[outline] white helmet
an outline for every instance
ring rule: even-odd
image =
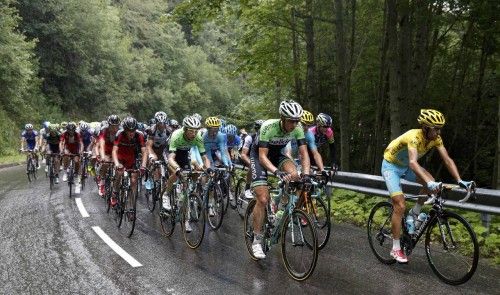
[[[28,123],[28,124],[25,125],[25,130],[32,130],[33,129],[33,125]]]
[[[279,111],[280,115],[286,118],[288,118],[296,120],[300,120],[301,117],[303,113],[303,109],[300,104],[292,100],[288,100],[290,101],[282,101],[280,104]]]
[[[201,123],[199,119],[193,116],[188,116],[183,119],[183,126],[189,128],[194,129],[198,129],[201,127]]]
[[[156,121],[156,123],[166,123],[167,121],[167,116],[165,112],[161,111],[157,112],[156,112],[154,117]]]
[[[80,123],[79,128],[80,126],[80,130],[85,131],[89,129],[89,125],[85,122],[81,122],[83,123]]]
[[[196,113],[195,113],[191,116],[197,118],[201,123],[202,117],[200,114]]]
[[[230,124],[226,126],[226,133],[229,135],[236,135],[237,133],[237,127],[235,126],[236,125]]]

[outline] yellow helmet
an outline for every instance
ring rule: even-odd
[[[430,109],[420,109],[420,114],[417,120],[419,124],[424,125],[430,127],[436,127],[440,128],[444,126],[445,122],[445,120],[444,115],[440,112],[436,110]]]
[[[208,117],[205,121],[205,125],[208,127],[215,127],[217,128],[221,126],[221,120],[217,117]]]
[[[304,110],[302,115],[300,119],[301,123],[305,124],[306,125],[312,125],[314,122],[314,117],[312,113],[308,111]]]

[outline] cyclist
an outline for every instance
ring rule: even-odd
[[[111,206],[113,207],[117,204],[118,188],[125,169],[136,169],[136,161],[139,155],[138,151],[139,149],[142,155],[140,169],[140,173],[144,175],[145,168],[147,161],[147,154],[144,137],[141,133],[137,131],[137,120],[132,117],[126,117],[122,123],[123,129],[117,133],[113,145],[112,154],[112,158],[116,168],[116,175],[113,187],[113,191],[111,201]],[[131,173],[131,179],[132,196],[135,196],[137,192],[137,185],[138,177],[137,173]],[[132,197],[128,199],[130,203],[129,205],[133,205],[134,200]]]
[[[80,169],[80,155],[83,148],[83,144],[81,136],[76,129],[76,124],[73,122],[69,122],[66,127],[66,131],[62,133],[61,138],[59,145],[60,152],[63,154],[63,166],[64,168],[63,181],[67,181],[68,179],[67,169],[69,164],[69,160],[68,155],[71,154],[77,155],[74,157],[74,161],[75,165],[74,168],[75,190],[75,194],[80,194],[80,178],[78,177]]]
[[[229,155],[231,160],[236,160],[238,155],[238,149],[241,143],[241,139],[237,134],[237,128],[234,124],[229,124],[226,126],[227,144]]]
[[[219,117],[209,117],[205,120],[205,124],[208,130],[202,134],[203,141],[206,152],[212,166],[214,166],[216,161],[216,157],[215,152],[219,151],[221,155],[221,160],[224,166],[232,169],[232,163],[227,151],[226,138],[219,130],[221,123]]]
[[[279,107],[280,119],[273,119],[265,121],[260,130],[259,136],[258,151],[252,152],[250,158],[252,174],[252,183],[251,185],[255,192],[257,202],[253,210],[254,218],[253,222],[254,234],[254,239],[252,247],[254,256],[258,259],[263,259],[266,257],[262,247],[262,235],[261,231],[264,220],[265,212],[269,196],[269,192],[267,180],[267,171],[271,172],[280,179],[285,181],[298,180],[299,178],[297,170],[293,160],[282,153],[282,149],[291,139],[296,139],[300,155],[303,177],[305,181],[309,181],[309,175],[310,165],[303,130],[298,124],[303,112],[303,108],[296,102],[291,100],[281,102]]]
[[[59,130],[61,134],[65,132],[66,130],[66,128],[68,124],[68,123],[69,122],[63,121],[58,125],[60,126],[60,130]]]
[[[42,124],[42,129],[39,130],[38,137],[39,143],[38,141],[39,150],[41,151],[42,161],[43,162],[44,157],[44,153],[46,149],[45,146],[44,136],[48,133],[50,122],[46,121],[45,120]],[[45,172],[48,172],[48,168],[46,165],[45,170]]]
[[[194,116],[188,116],[183,119],[183,128],[174,131],[171,137],[169,146],[168,165],[167,165],[170,175],[167,181],[166,190],[165,194],[171,190],[173,184],[181,174],[181,170],[191,170],[190,151],[192,146],[196,146],[201,155],[204,166],[209,173],[211,170],[210,161],[206,155],[202,137],[198,132],[198,130],[201,126],[201,122]],[[164,195],[163,198],[163,206],[162,210],[170,210],[171,208],[168,196]],[[189,223],[186,220],[186,231],[190,233],[191,229]]]
[[[37,169],[40,169],[39,159],[37,154],[38,148],[38,132],[33,129],[33,125],[29,123],[27,124],[26,124],[24,129],[22,133],[21,134],[21,146],[20,150],[21,152],[26,151],[25,148],[30,151],[33,151],[34,153],[35,162]]]
[[[250,136],[247,136],[244,141],[241,153],[241,157],[243,164],[250,168],[251,167],[250,158],[250,151],[254,149],[256,150],[258,146],[258,137],[259,131],[261,127],[265,120],[256,120],[254,123],[254,127],[255,133]],[[245,190],[245,196],[248,200],[254,198],[250,189],[251,181],[252,178],[251,173],[251,169],[249,169],[247,173],[246,179]]]
[[[178,121],[174,119],[171,119],[169,125],[170,123],[170,126],[172,130],[173,131],[174,131],[180,128]]]
[[[423,185],[423,193],[431,193],[436,192],[439,188],[439,183],[435,181],[432,175],[418,163],[418,159],[425,155],[431,148],[436,148],[449,172],[461,187],[466,188],[470,188],[471,182],[462,180],[460,176],[454,161],[450,158],[440,135],[441,129],[445,123],[445,119],[442,113],[436,110],[430,109],[422,109],[417,120],[420,125],[420,129],[411,129],[392,141],[384,151],[384,158],[382,164],[381,171],[392,200],[394,210],[392,216],[391,224],[393,237],[393,245],[390,255],[400,263],[407,263],[408,260],[405,254],[401,249],[400,244],[401,220],[406,208],[404,195],[399,181],[403,178],[410,181],[417,182]],[[411,210],[409,214],[419,215],[424,200],[419,200]]]
[[[48,132],[44,135],[45,151],[47,155],[54,154],[59,155],[60,151],[59,146],[61,138],[61,134],[59,131],[59,126],[56,124],[50,124]],[[55,157],[53,162],[55,174],[55,184],[59,183],[59,175],[60,159],[59,157],[60,156]],[[47,159],[48,162],[48,156]]]
[[[332,168],[336,170],[338,167],[336,156],[334,133],[332,127],[332,118],[327,114],[323,113],[319,113],[316,118],[316,126],[309,128],[310,131],[314,137],[314,143],[318,149],[319,148],[328,142],[330,155],[331,164]],[[319,163],[315,162],[316,158],[312,152],[312,149],[309,149],[309,156],[311,160],[311,165],[318,166],[319,168]]]
[[[104,186],[105,182],[104,178],[109,168],[109,163],[112,159],[112,153],[114,142],[119,128],[120,122],[120,118],[116,115],[113,114],[108,117],[107,122],[102,126],[106,126],[101,131],[99,135],[98,143],[98,147],[100,159],[102,161],[100,169],[99,186],[99,195],[104,196],[105,187]]]
[[[311,166],[317,166],[319,172],[324,176],[328,176],[327,172],[325,171],[321,154],[318,151],[316,144],[316,140],[314,136],[311,131],[311,127],[314,123],[314,117],[312,113],[305,110],[300,120],[300,123],[304,131],[305,139],[307,145],[307,149],[309,154]],[[291,140],[285,148],[285,153],[290,157],[294,159],[299,159],[298,151],[297,140]]]
[[[166,162],[168,158],[168,142],[170,138],[171,134],[171,130],[167,124],[168,120],[167,116],[165,112],[160,111],[155,113],[155,118],[156,124],[152,126],[149,130],[147,134],[147,141],[146,146],[148,154],[149,161],[148,168],[151,168],[152,164],[160,158]],[[149,177],[146,183],[146,189],[151,189],[153,184],[152,183],[153,179]],[[154,180],[157,180],[161,177],[160,172],[162,172],[158,170],[153,173]]]

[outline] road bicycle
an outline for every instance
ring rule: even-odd
[[[81,176],[80,174],[81,179],[80,180],[81,190],[84,190],[88,176],[88,169],[90,161],[90,158],[92,153],[85,151],[87,152],[83,152],[82,156],[81,167]]]
[[[187,244],[190,248],[194,249],[200,246],[204,236],[206,220],[206,212],[203,205],[202,194],[203,189],[199,180],[201,176],[206,175],[204,172],[183,170],[177,180],[168,192],[166,197],[159,198],[160,206],[159,214],[162,230],[165,236],[170,237],[173,233],[177,222],[180,222],[184,238]],[[168,205],[163,203],[168,201]]]
[[[54,186],[56,175],[57,175],[59,171],[57,170],[56,169],[55,161],[57,161],[59,157],[59,155],[57,154],[51,153],[46,155],[47,157],[47,169],[48,173],[50,190],[52,191]]]
[[[318,255],[318,250],[316,230],[309,215],[301,209],[296,206],[299,199],[298,192],[303,189],[304,181],[290,182],[279,181],[277,190],[270,191],[272,197],[276,200],[282,201],[282,197],[288,200],[282,216],[277,215],[272,211],[271,206],[272,200],[267,203],[263,225],[259,232],[263,234],[262,247],[266,254],[274,244],[280,243],[282,257],[286,270],[292,278],[298,281],[306,280],[313,272],[316,266]],[[246,210],[244,221],[244,234],[246,247],[252,259],[257,260],[253,253],[252,246],[254,238],[253,220],[254,221],[253,211],[257,201],[254,199],[250,201]]]
[[[147,181],[152,181],[152,185],[151,189],[146,189],[145,196],[149,212],[154,212],[157,203],[161,197],[164,190],[166,181],[168,177],[167,174],[166,164],[164,160],[153,161],[152,168],[147,173],[145,177]],[[160,179],[154,181],[154,174],[159,168],[160,174]]]
[[[31,150],[19,150],[22,152],[26,153],[26,172],[29,182],[31,182],[37,179],[37,167],[36,155],[35,151]]]
[[[138,187],[141,179],[137,176],[137,183],[136,181],[135,194],[131,184],[131,174],[140,174],[140,170],[136,169],[124,169],[123,175],[121,179],[118,196],[116,204],[113,208],[115,214],[114,218],[116,222],[118,227],[121,227],[124,223],[126,230],[128,238],[133,234],[137,217],[136,212]]]
[[[408,257],[420,239],[425,233],[425,250],[428,262],[434,273],[443,281],[452,285],[458,285],[467,282],[473,275],[477,267],[479,254],[479,248],[475,233],[470,225],[463,217],[458,214],[443,208],[446,201],[446,192],[459,187],[455,185],[441,184],[437,194],[432,196],[418,195],[413,197],[405,196],[406,199],[428,198],[425,204],[433,205],[427,216],[419,215],[419,224],[415,224],[416,231],[410,234],[406,226],[402,226],[400,241],[402,249]],[[367,225],[368,240],[371,249],[379,261],[386,264],[392,264],[397,261],[389,255],[392,245],[391,221],[393,209],[392,202],[384,201],[376,204],[371,211]],[[475,194],[475,186],[473,182],[466,195],[460,202],[465,202]],[[406,216],[403,216],[402,224],[405,225]]]
[[[75,162],[74,158],[80,156],[79,154],[63,154],[62,157],[67,157],[69,158],[69,162],[68,166],[66,170],[67,174],[67,182],[69,189],[69,197],[71,198],[73,194],[73,187],[75,184]]]

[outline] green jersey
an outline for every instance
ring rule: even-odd
[[[198,132],[194,139],[190,141],[187,140],[184,135],[184,128],[179,129],[174,131],[172,135],[171,134],[169,149],[170,152],[186,154],[187,155],[192,147],[196,146],[202,156],[205,152],[205,149],[202,137]]]
[[[271,159],[280,156],[284,147],[293,139],[297,140],[297,145],[300,146],[305,144],[305,137],[304,132],[301,126],[297,125],[291,132],[287,133],[281,128],[280,119],[272,119],[265,121],[262,125],[259,135],[259,147],[264,147],[269,149],[268,157]]]

